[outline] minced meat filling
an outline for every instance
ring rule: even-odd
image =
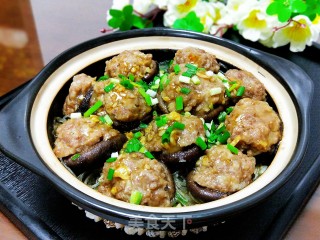
[[[155,120],[152,121],[144,131],[144,136],[141,141],[148,150],[152,152],[160,152],[172,153],[180,151],[185,147],[189,146],[195,143],[197,138],[205,136],[205,131],[201,119],[197,117],[192,115],[188,116],[184,116],[176,112],[171,113],[166,115],[162,115],[162,117],[166,116],[167,122],[164,126],[158,127]],[[180,122],[186,127],[182,130],[177,129],[172,132],[170,136],[170,142],[166,143],[162,143],[162,136],[169,126],[171,126],[175,122]]]
[[[97,100],[101,100],[103,103],[103,107],[98,112],[104,111],[114,120],[125,122],[129,122],[133,121],[140,120],[144,117],[151,112],[152,108],[148,106],[143,96],[139,93],[138,88],[128,89],[118,83],[113,83],[115,87],[109,92],[105,92],[104,88],[111,83],[109,80],[94,83],[93,88],[93,93],[92,97],[90,101],[92,106]]]
[[[232,193],[241,190],[252,182],[252,178],[255,168],[255,157],[250,157],[240,152],[236,155],[231,153],[229,149],[227,149],[226,145],[218,145],[216,146],[212,146],[210,149],[206,150],[205,155],[203,156],[197,161],[193,176],[194,181],[201,186],[217,191],[224,193]]]
[[[282,133],[281,132],[281,122],[279,117],[273,109],[269,105],[267,102],[244,98],[239,101],[235,106],[231,114],[226,117],[226,127],[231,135],[229,141],[235,141],[236,146],[242,151],[246,151],[248,155],[254,156],[261,153],[270,151],[272,146],[280,141]]]
[[[92,146],[101,141],[105,141],[118,135],[121,132],[119,132],[108,125],[101,123],[98,119],[93,117],[94,118],[82,118],[70,119],[61,124],[56,130],[56,138],[53,151],[58,158],[66,157],[74,154],[83,152],[87,150]]]
[[[152,160],[146,157],[141,153],[124,153],[119,156],[115,162],[105,164],[103,168],[101,181],[99,186],[98,191],[105,195],[127,202],[130,202],[130,197],[133,191],[139,191],[143,195],[141,205],[164,207],[170,207],[175,191],[174,184],[170,173],[164,164],[154,159]],[[109,169],[113,169],[114,172],[112,180],[107,180]]]

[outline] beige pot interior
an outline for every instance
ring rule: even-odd
[[[298,121],[296,109],[289,95],[281,84],[266,70],[249,59],[230,49],[208,42],[199,40],[176,37],[171,37],[151,36],[122,40],[105,44],[89,50],[76,56],[65,63],[54,72],[45,82],[38,93],[32,108],[30,125],[32,138],[35,147],[46,165],[62,179],[69,184],[80,191],[96,199],[121,208],[149,212],[177,214],[182,213],[190,213],[195,211],[214,208],[235,202],[248,196],[258,191],[267,185],[279,175],[285,168],[290,161],[294,151],[298,136]],[[264,174],[251,184],[242,190],[222,199],[203,204],[187,207],[171,208],[140,206],[129,204],[103,195],[87,186],[71,174],[60,162],[54,154],[49,142],[47,134],[47,123],[48,113],[52,102],[62,86],[77,73],[89,65],[95,62],[120,53],[125,50],[170,49],[180,49],[190,46],[200,48],[237,67],[248,71],[252,73],[262,82],[273,99],[277,107],[284,126],[283,133],[283,138],[280,144],[279,149],[273,161]]]

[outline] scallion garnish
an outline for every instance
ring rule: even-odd
[[[128,80],[134,81],[135,79],[135,77],[131,72],[128,77],[130,79]]]
[[[227,114],[224,110],[223,112],[220,112],[218,116],[218,121],[221,123],[225,121]]]
[[[75,154],[71,157],[72,162],[73,161],[74,161],[80,157],[82,155],[79,153]]]
[[[139,88],[138,90],[139,92],[144,98],[148,106],[152,106],[152,101],[150,95],[147,94],[143,88]]]
[[[131,194],[130,199],[130,203],[138,205],[141,203],[143,196],[143,194],[139,191],[133,191]]]
[[[191,89],[184,87],[180,89],[180,92],[184,94],[189,94],[191,91]]]
[[[139,128],[143,128],[141,129],[147,128],[148,125],[144,123],[141,122],[139,126]]]
[[[133,90],[134,89],[134,85],[132,84],[130,80],[126,79],[122,79],[120,82],[120,84],[126,88],[126,89]]]
[[[164,115],[156,117],[155,121],[158,128],[159,128],[166,125],[167,123],[167,119],[166,115]]]
[[[145,156],[151,159],[154,159],[155,158],[152,154],[151,152],[147,151],[145,151],[144,154]]]
[[[181,70],[179,65],[177,64],[175,65],[174,66],[174,71],[176,75],[179,74]]]
[[[231,96],[231,92],[227,89],[225,90],[226,96],[230,98]]]
[[[185,124],[178,122],[174,122],[172,126],[173,126],[173,130],[174,129],[184,130],[185,128]]]
[[[134,133],[134,138],[138,138],[137,139],[141,137],[142,135],[142,134],[139,130],[139,132]]]
[[[114,83],[111,83],[107,85],[104,89],[105,92],[107,93],[111,91],[115,86]]]
[[[228,107],[226,110],[227,114],[229,114],[233,111],[233,107]]]
[[[202,137],[198,137],[196,140],[196,145],[198,146],[203,150],[207,149],[207,145],[205,141],[204,141]]]
[[[166,143],[170,142],[170,136],[173,130],[173,126],[171,126],[167,128],[165,132],[162,136],[162,143]]]
[[[245,87],[244,86],[240,86],[237,91],[236,96],[240,97],[244,94],[245,90]]]
[[[112,125],[113,123],[113,122],[109,115],[107,114],[103,116],[98,117],[100,118],[98,119],[103,123],[107,123],[105,124]]]
[[[115,161],[116,161],[117,158],[115,157],[111,157],[107,159],[106,161],[107,163],[111,163]]]
[[[88,117],[98,110],[103,104],[104,103],[100,100],[98,100],[95,104],[90,107],[84,114],[84,117]]]
[[[107,179],[111,181],[113,178],[113,177],[115,170],[111,168],[109,168],[107,175]]]
[[[104,81],[110,78],[109,77],[108,75],[105,75],[100,77],[96,80],[99,81]]]
[[[178,111],[183,110],[183,106],[184,108],[183,103],[183,97],[182,96],[178,96],[176,99],[176,110]]]
[[[217,139],[221,144],[225,144],[230,136],[230,133],[228,131],[224,131],[226,132],[222,132],[219,136],[218,134]]]
[[[227,144],[227,147],[232,153],[237,155],[238,153],[238,149],[234,146],[230,144]]]
[[[141,143],[137,138],[133,138],[128,141],[124,150],[127,153],[136,152],[140,152],[139,151],[143,145]]]

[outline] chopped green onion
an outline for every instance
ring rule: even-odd
[[[152,159],[156,158],[152,155],[152,153],[148,151],[146,151],[145,153],[144,151],[144,155],[149,158]]]
[[[130,80],[126,79],[122,79],[120,82],[120,84],[126,88],[126,89],[133,90],[134,89],[134,85],[132,84]]]
[[[229,114],[233,111],[233,107],[228,107],[226,110],[227,114]]]
[[[227,131],[223,132],[222,134],[218,135],[217,139],[221,144],[225,144],[229,138],[230,137],[230,133]]]
[[[227,147],[232,153],[237,155],[238,153],[238,149],[234,146],[230,144],[227,144]]]
[[[97,81],[104,81],[110,78],[109,77],[108,75],[105,75],[100,77],[99,78]]]
[[[183,106],[184,108],[183,103],[183,97],[182,96],[178,96],[176,99],[176,110],[178,111],[183,110]]]
[[[194,74],[192,72],[186,71],[187,72],[183,72],[181,75],[181,76],[186,77],[190,79]]]
[[[133,191],[131,194],[130,199],[130,203],[139,205],[141,203],[143,196],[143,194],[139,191]]]
[[[140,152],[138,151],[140,150],[142,146],[141,142],[137,139],[135,138],[133,138],[128,141],[126,146],[124,150],[127,153],[136,152]]]
[[[172,126],[173,126],[174,129],[184,130],[185,128],[185,124],[178,122],[174,122]]]
[[[143,88],[139,88],[138,90],[139,92],[144,98],[148,106],[152,106],[152,101],[150,95],[147,94]]]
[[[74,161],[80,157],[82,155],[79,153],[75,154],[71,157],[72,162],[73,161]]]
[[[174,67],[174,71],[176,75],[180,73],[181,70],[179,65],[177,63]]]
[[[131,72],[128,77],[130,79],[128,80],[134,81],[135,79],[135,77]]]
[[[199,85],[201,82],[198,76],[196,75],[195,75],[191,77],[191,81],[196,85]]]
[[[143,129],[146,128],[147,128],[148,125],[144,123],[141,122],[139,126],[139,127]]]
[[[230,98],[231,96],[231,94],[229,90],[227,89],[225,90],[226,96]]]
[[[191,89],[184,87],[180,89],[180,92],[184,94],[189,94],[191,91]]]
[[[220,112],[218,116],[218,120],[220,123],[225,121],[227,114],[224,110],[223,112]]]
[[[115,87],[114,83],[111,83],[105,87],[104,90],[107,94],[109,92]]]
[[[184,198],[186,197],[181,193],[182,192],[176,191],[175,197],[177,201],[183,205],[184,206],[190,205],[187,203],[189,203],[188,199]]]
[[[198,137],[196,140],[196,145],[198,146],[203,150],[205,150],[207,148],[207,144],[205,142],[202,137]]]
[[[189,69],[191,69],[195,71],[199,68],[195,65],[188,63],[184,66],[187,67]]]
[[[239,85],[238,83],[236,83],[232,84],[232,85],[229,89],[230,92],[237,88]]]
[[[213,88],[209,90],[211,96],[219,94],[222,92],[222,89],[219,87],[215,88]]]
[[[100,100],[98,100],[95,104],[90,107],[84,114],[84,117],[88,117],[98,110],[103,104],[104,103]]]
[[[115,157],[111,157],[107,159],[106,161],[107,163],[111,163],[115,161],[116,161],[117,158]]]
[[[164,88],[165,87],[166,87],[169,82],[168,74],[165,74],[161,76],[160,79],[159,85],[159,89],[161,92]]]
[[[139,138],[143,135],[142,134],[139,130],[139,132],[134,133],[134,138]]]
[[[190,77],[182,75],[179,76],[179,81],[184,83],[189,84],[191,79]]]
[[[165,132],[162,136],[162,143],[165,143],[170,142],[170,136],[173,130],[174,130],[172,126],[171,126],[167,128]]]
[[[98,119],[103,123],[107,123],[105,124],[112,125],[113,123],[113,122],[109,115],[107,114],[103,116],[98,117],[100,118]]]
[[[244,86],[240,86],[238,90],[237,91],[236,96],[240,97],[244,94],[245,90],[245,87]]]
[[[166,115],[164,115],[156,117],[156,120],[155,121],[158,128],[159,128],[166,125],[167,123],[167,119]]]
[[[115,170],[111,168],[109,168],[107,175],[107,179],[111,181],[113,178],[113,177]]]

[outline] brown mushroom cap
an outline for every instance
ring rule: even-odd
[[[64,159],[64,163],[75,172],[79,173],[95,167],[102,166],[106,159],[110,157],[111,153],[114,152],[119,151],[127,140],[126,136],[124,134],[120,134],[106,141],[101,141],[94,145],[89,149],[81,154],[76,160],[72,160],[72,155]]]

